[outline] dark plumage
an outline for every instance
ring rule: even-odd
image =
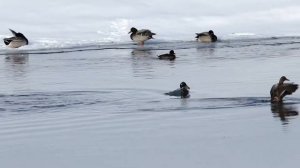
[[[190,88],[185,82],[181,82],[180,87],[180,88],[170,92],[164,94],[171,96],[178,96],[178,97],[180,96],[182,98],[188,98],[189,96],[189,92]]]
[[[207,31],[209,32],[197,33],[196,32],[196,37],[194,37],[198,40],[196,41],[203,42],[215,42],[217,41],[217,37],[212,30]]]
[[[144,42],[148,40],[153,38],[153,35],[157,35],[156,34],[151,32],[150,30],[146,29],[137,30],[135,27],[132,27],[129,33],[131,33],[130,37],[133,41],[137,42],[142,45],[144,45]]]
[[[166,54],[159,55],[158,58],[164,60],[174,60],[176,58],[175,53],[173,50],[170,50],[170,52]]]
[[[290,83],[284,83],[284,81],[290,81],[284,76],[282,76],[279,80],[279,82],[278,83],[273,85],[270,91],[271,98],[271,102],[274,103],[281,103],[283,99],[286,95],[290,95],[298,89],[298,84]]]
[[[3,39],[6,46],[7,45],[9,47],[14,48],[18,48],[25,45],[28,45],[29,41],[28,43],[28,40],[22,33],[18,32],[18,33],[11,29],[9,29],[12,33],[14,36],[9,38],[5,38]]]

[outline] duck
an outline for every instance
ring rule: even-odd
[[[181,82],[180,84],[180,88],[177,89],[173,91],[171,91],[167,93],[165,93],[166,95],[173,96],[177,96],[183,98],[188,98],[190,96],[189,93],[190,88],[185,82]]]
[[[9,38],[5,38],[3,39],[6,46],[10,47],[11,48],[18,48],[25,45],[28,45],[29,43],[28,39],[21,33],[19,31],[18,33],[15,31],[11,29],[9,29],[12,33],[14,36]]]
[[[174,60],[176,58],[174,50],[170,50],[170,52],[165,54],[159,55],[158,58],[162,60]]]
[[[153,39],[153,35],[157,35],[156,34],[147,29],[144,29],[138,30],[134,27],[133,26],[128,34],[130,34],[130,37],[131,39],[139,44],[144,45],[144,42],[150,39]]]
[[[204,42],[208,43],[211,42],[215,42],[217,41],[217,37],[212,30],[207,31],[209,32],[196,33],[196,37],[194,38],[196,38],[198,42]]]
[[[282,76],[277,84],[274,84],[271,88],[270,92],[271,98],[271,103],[282,103],[283,99],[286,95],[290,95],[295,92],[298,88],[298,84],[290,83],[284,83],[284,81],[288,81],[290,80],[285,77],[286,76]]]

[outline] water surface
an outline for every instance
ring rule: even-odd
[[[287,76],[292,82],[299,83],[300,76],[299,63],[300,38],[296,37],[269,38],[255,38],[225,39],[215,44],[202,44],[191,41],[174,41],[170,42],[155,40],[142,47],[130,43],[110,44],[96,44],[83,46],[47,48],[37,47],[13,50],[1,49],[0,55],[0,161],[3,167],[17,168],[22,167],[108,167],[112,168],[125,167],[222,167],[296,167],[299,163],[300,151],[298,145],[300,124],[298,114],[300,95],[296,93],[286,98],[284,105],[271,105],[269,101],[269,89],[283,75]],[[191,87],[191,98],[185,99],[163,95],[167,92],[176,89],[183,80]],[[169,52],[170,48],[174,50],[177,56],[175,61],[158,60],[157,55]]]

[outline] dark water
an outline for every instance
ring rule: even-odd
[[[112,44],[58,49],[6,50],[1,51],[0,78],[0,162],[3,167],[50,167],[196,167],[295,167],[299,165],[300,149],[297,145],[300,126],[298,112],[300,104],[300,94],[296,93],[286,98],[284,105],[271,105],[269,101],[269,89],[283,74],[293,82],[300,83],[299,55],[300,47],[300,38],[292,37],[275,38],[224,40],[215,44],[201,44],[193,42],[151,42],[144,47],[128,44]],[[183,99],[163,95],[167,92],[176,89],[183,80],[191,87],[191,98]],[[177,57],[175,61],[158,60],[157,55],[167,52],[171,49],[175,50]]]

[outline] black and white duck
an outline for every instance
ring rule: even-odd
[[[204,42],[206,43],[215,42],[217,41],[217,37],[212,30],[207,31],[209,32],[196,33],[196,37],[194,38],[196,38],[198,42]]]
[[[6,46],[10,47],[11,48],[18,48],[25,45],[28,45],[29,41],[28,40],[22,33],[18,32],[18,33],[11,29],[9,29],[12,33],[14,36],[9,38],[5,38],[3,39]]]
[[[177,96],[183,98],[188,98],[190,96],[189,93],[190,88],[185,82],[181,82],[180,86],[181,87],[173,91],[166,93],[164,94],[171,96]]]
[[[129,33],[131,33],[130,36],[131,39],[135,42],[136,42],[141,45],[144,45],[144,42],[148,40],[153,38],[153,35],[157,35],[156,34],[147,29],[144,29],[138,30],[134,27],[132,27]]]

